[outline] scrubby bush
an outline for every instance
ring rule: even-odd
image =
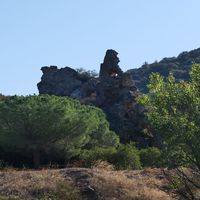
[[[149,147],[145,149],[141,149],[140,152],[140,156],[141,162],[143,167],[160,167],[161,163],[161,152],[158,148],[154,147]]]
[[[139,169],[141,168],[141,164],[140,160],[139,151],[135,146],[133,143],[129,143],[131,144],[121,145],[117,148],[117,149],[116,153],[113,156],[111,160],[111,162],[114,166],[115,164],[116,169]]]
[[[141,167],[140,159],[139,154],[139,150],[133,145],[135,144],[128,144],[124,145],[120,144],[116,149],[115,147],[103,148],[100,147],[89,150],[84,150],[80,155],[80,159],[82,159],[84,164],[84,166],[89,167],[93,166],[94,163],[99,160],[104,161],[106,161],[111,164],[116,168],[114,169],[140,169]]]
[[[112,147],[106,148],[97,147],[91,150],[85,150],[80,154],[80,158],[84,161],[84,165],[87,167],[90,167],[98,160],[106,161],[110,163],[112,162],[113,155],[116,154],[117,151],[116,148]]]

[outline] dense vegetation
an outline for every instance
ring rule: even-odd
[[[185,166],[194,166],[200,168],[199,145],[199,137],[200,123],[199,119],[200,113],[199,109],[200,105],[199,85],[200,85],[199,79],[200,75],[199,65],[193,65],[191,73],[191,82],[187,83],[183,81],[176,82],[174,77],[171,73],[166,80],[160,75],[155,73],[151,75],[148,94],[139,96],[139,102],[148,107],[148,119],[153,131],[154,137],[159,138],[159,149],[155,147],[139,150],[135,148],[134,144],[120,145],[118,136],[109,129],[109,125],[102,110],[91,106],[82,105],[77,101],[67,97],[61,97],[45,95],[33,96],[19,96],[5,97],[1,94],[0,103],[0,158],[2,164],[7,163],[16,166],[32,166],[37,167],[48,164],[65,164],[76,160],[83,161],[85,166],[90,166],[97,160],[104,160],[115,165],[116,168],[121,169],[129,168],[134,169],[138,169],[142,166],[149,166],[153,167],[166,166],[170,167]]]
[[[135,146],[134,144],[128,144],[124,145],[122,144],[115,148],[116,147],[101,148],[97,147],[91,150],[84,150],[82,154],[81,155],[82,160],[84,160],[84,163],[86,167],[90,167],[94,165],[96,161],[100,160],[101,161],[106,161],[116,167],[114,168],[117,169],[141,169],[141,165],[139,151]]]
[[[200,65],[193,65],[191,73],[191,80],[189,83],[183,82],[185,81],[176,82],[172,73],[164,81],[164,78],[158,74],[151,74],[151,80],[149,85],[150,93],[141,97],[140,98],[140,102],[149,107],[148,117],[149,121],[154,129],[155,133],[160,135],[161,139],[162,147],[166,153],[167,158],[168,158],[167,162],[173,166],[171,167],[183,165],[182,166],[198,167],[200,170],[200,154],[199,156],[200,148],[200,89]]]
[[[33,96],[12,96],[6,97],[2,95],[0,99],[0,167],[4,167],[10,165],[17,167],[33,167],[37,168],[46,165],[66,166],[67,163],[73,163],[87,167],[90,167],[98,160],[106,161],[114,165],[116,169],[139,169],[143,166],[151,166],[151,161],[146,164],[140,161],[140,158],[148,157],[153,160],[157,154],[151,151],[151,155],[144,155],[145,150],[140,151],[136,148],[134,143],[120,144],[118,136],[113,131],[109,130],[109,125],[102,110],[98,108],[90,106],[82,105],[77,101],[68,97],[61,97],[45,95]],[[157,149],[158,153],[161,150]]]
[[[116,146],[119,142],[119,140],[115,133],[109,130],[109,125],[103,112],[99,109],[94,107],[81,105],[78,101],[73,100],[67,97],[60,97],[44,95],[38,96],[29,96],[25,97],[21,96],[16,96],[4,98],[1,98],[0,103],[0,137],[1,159],[10,163],[25,165],[33,165],[39,168],[41,160],[45,164],[53,162],[66,162],[78,155],[82,148],[91,148],[95,146],[103,147],[110,146]]]
[[[193,63],[200,63],[200,48],[187,52],[183,52],[176,57],[163,58],[160,62],[156,61],[154,63],[148,64],[146,61],[140,68],[136,69],[132,69],[128,71],[132,75],[133,79],[134,80],[137,87],[141,92],[146,93],[148,92],[148,88],[147,86],[150,80],[149,78],[151,74],[156,72],[160,74],[165,77],[167,77],[171,71],[172,72],[173,72],[174,77],[179,81],[181,80],[188,81],[190,77],[189,74],[191,67]]]
[[[182,196],[187,199],[199,199],[197,189],[200,189],[200,116],[200,65],[194,64],[190,74],[191,79],[189,83],[182,81],[176,82],[175,78],[172,73],[165,79],[157,73],[152,74],[150,78],[149,93],[140,97],[139,101],[148,107],[148,119],[155,133],[154,134],[160,136],[160,142],[163,155],[163,160],[167,166],[177,169],[176,180],[172,176],[170,179],[172,183],[179,191]],[[179,167],[188,167],[191,171],[190,176],[184,169]],[[184,191],[179,189],[184,186]]]

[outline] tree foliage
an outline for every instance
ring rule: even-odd
[[[185,81],[176,82],[172,73],[165,79],[157,73],[152,74],[150,78],[149,90],[150,90],[148,94],[139,97],[139,102],[148,107],[149,112],[147,114],[151,126],[154,130],[155,134],[161,136],[163,146],[163,151],[165,154],[165,159],[166,163],[172,167],[184,166],[188,167],[193,170],[193,172],[199,176],[200,172],[200,65],[194,64],[190,73],[191,82],[183,82]],[[190,180],[190,178],[186,176],[188,180],[183,185],[188,188],[188,181],[193,183],[196,188],[200,188],[200,184]],[[184,180],[183,177],[184,172],[183,172],[178,175],[181,180]]]
[[[182,164],[188,164],[198,166],[200,169],[200,154],[199,156],[200,148],[200,65],[193,65],[191,73],[191,80],[189,83],[182,81],[176,82],[174,77],[171,73],[164,81],[163,77],[156,73],[155,73],[150,76],[151,81],[149,85],[150,92],[147,94],[139,97],[139,102],[143,104],[148,107],[149,111],[147,115],[150,123],[156,133],[162,136],[163,142],[164,147],[172,153],[174,151],[183,155],[181,159]],[[172,161],[176,164],[176,160]]]
[[[161,150],[155,147],[147,147],[149,148],[141,149],[140,152],[140,156],[141,162],[144,168],[145,167],[160,167],[161,165]]]
[[[88,144],[91,146],[95,144],[95,141],[99,141],[99,145],[116,145],[119,141],[117,136],[109,130],[109,125],[104,114],[100,109],[90,106],[81,105],[78,101],[65,97],[60,97],[44,95],[38,96],[15,96],[0,100],[0,146],[5,151],[18,152],[22,152],[26,154],[30,154],[33,158],[34,166],[38,167],[40,163],[40,158],[41,154],[49,154],[50,149],[54,148],[61,149],[65,152],[68,152],[68,158],[73,155],[74,152]],[[105,144],[100,142],[104,141],[104,136],[109,141]]]
[[[76,70],[78,73],[78,79],[84,82],[86,82],[92,78],[94,78],[98,76],[98,73],[94,70],[86,70],[83,68],[77,68]]]

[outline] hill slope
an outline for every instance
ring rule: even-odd
[[[115,171],[96,168],[92,169],[80,168],[68,168],[60,170],[49,170],[33,171],[29,170],[23,171],[16,171],[12,170],[6,171],[0,171],[0,200],[25,200],[38,199],[43,200],[48,199],[57,200],[55,199],[78,200],[84,199],[87,200],[112,200],[116,199],[121,200],[163,200],[161,199],[169,200],[176,199],[169,187],[167,182],[162,173],[161,169],[154,169],[134,171]]]
[[[136,86],[140,91],[145,93],[148,92],[147,85],[149,81],[149,75],[153,72],[157,72],[166,77],[169,73],[169,72],[173,72],[173,73],[177,80],[186,80],[186,82],[189,78],[189,72],[192,64],[195,63],[200,63],[200,48],[187,52],[186,51],[181,53],[176,57],[164,58],[161,61],[150,64],[146,63],[139,68],[137,69],[133,69],[126,71],[131,74],[133,79],[135,82]]]

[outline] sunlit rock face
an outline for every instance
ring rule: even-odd
[[[43,73],[41,80],[38,84],[39,94],[46,94],[62,96],[70,96],[81,101],[81,103],[86,104],[94,105],[104,110],[112,130],[119,134],[122,142],[130,141],[131,140],[139,142],[139,146],[143,146],[147,145],[148,137],[143,136],[143,131],[146,127],[146,124],[144,115],[145,109],[141,106],[137,104],[136,99],[139,93],[130,74],[128,73],[124,73],[118,65],[120,61],[118,57],[118,53],[114,50],[110,49],[106,51],[106,53],[103,62],[100,66],[99,78],[92,78],[85,82],[80,79],[77,71],[73,69],[68,67],[59,69],[53,66],[49,67],[44,67],[41,69]]]
[[[45,67],[47,66],[41,68],[41,69],[43,73],[41,80],[42,81],[38,83],[38,89],[40,94],[46,94],[62,96],[70,96],[70,95],[75,89],[80,88],[82,83],[81,81],[77,79],[78,76],[76,71],[74,69],[67,67],[59,69],[55,66]]]

